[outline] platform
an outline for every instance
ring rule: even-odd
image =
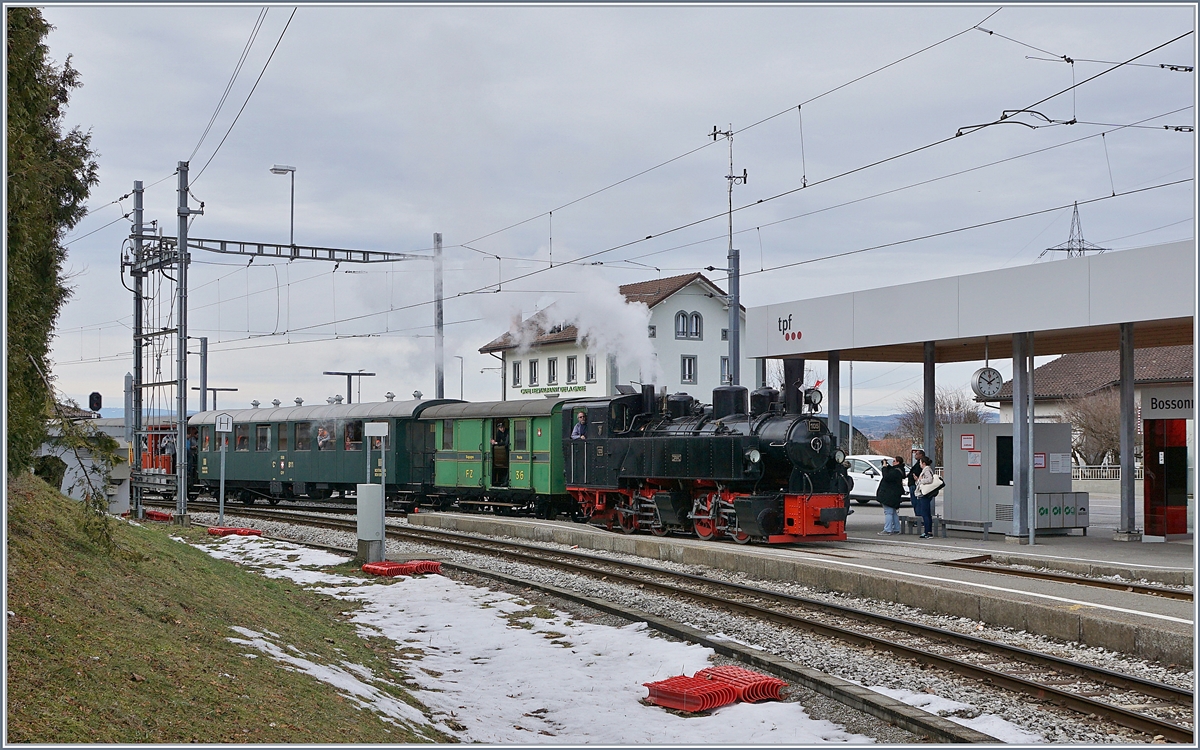
[[[882,508],[873,505],[856,507],[850,519],[847,542],[771,546],[702,541],[694,537],[629,535],[569,522],[448,513],[423,513],[409,517],[410,524],[468,532],[496,534],[533,541],[552,542],[745,573],[753,578],[790,581],[817,588],[905,604],[928,611],[961,617],[1174,664],[1192,664],[1194,620],[1192,602],[1122,591],[937,566],[931,563],[985,554],[1008,557],[1012,562],[1106,575],[1122,571],[1162,583],[1192,583],[1192,543],[1136,544],[1117,542],[1100,534],[1049,538],[1031,548],[1007,543],[1003,534],[993,533],[986,544],[975,534],[951,531],[948,538],[919,539],[911,536],[876,536],[882,525]]]

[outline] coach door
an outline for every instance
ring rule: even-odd
[[[457,487],[484,487],[484,473],[486,464],[484,457],[483,420],[475,419],[455,420],[455,438],[458,450],[458,468]]]

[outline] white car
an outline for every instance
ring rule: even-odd
[[[850,464],[849,475],[853,482],[853,486],[850,495],[857,503],[865,505],[875,500],[877,490],[882,474],[882,468],[885,463],[890,464],[893,459],[887,456],[875,455],[854,455],[846,457]],[[903,502],[908,502],[907,485],[904,486]]]

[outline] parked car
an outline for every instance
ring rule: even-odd
[[[893,461],[890,457],[878,455],[853,455],[846,458],[850,462],[849,475],[854,484],[850,495],[858,504],[865,505],[875,500],[877,490],[881,477],[883,464]],[[906,484],[902,503],[909,503]]]

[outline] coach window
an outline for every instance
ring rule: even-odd
[[[277,451],[287,451],[289,446],[288,431],[288,424],[286,423],[276,425],[277,435],[278,435],[277,444]]]
[[[266,452],[271,450],[270,445],[270,425],[260,424],[256,426],[256,433],[255,452]]]
[[[331,451],[335,450],[334,430],[335,426],[332,420],[328,420],[317,423],[316,432],[316,441],[318,451]]]
[[[577,356],[568,356],[566,359],[566,384],[575,384],[577,381]]]
[[[249,425],[243,424],[239,425],[235,425],[235,451],[249,451]]]
[[[514,451],[523,451],[527,450],[528,420],[513,420],[513,433],[512,446]]]
[[[443,421],[442,446],[442,450],[454,450],[454,421],[447,419]]]
[[[202,442],[202,446],[201,450],[207,452],[211,450],[211,428],[206,426],[201,428]]]
[[[361,420],[349,420],[344,423],[344,450],[349,451],[362,451],[363,428],[363,424]]]
[[[296,442],[295,449],[299,450],[307,451],[311,450],[312,432],[312,427],[311,422],[299,422],[295,424]]]

